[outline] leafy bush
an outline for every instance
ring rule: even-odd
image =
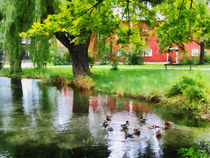
[[[198,64],[198,57],[192,57],[187,54],[183,54],[181,57],[180,62],[178,63],[183,64]]]
[[[205,101],[206,99],[206,95],[207,95],[205,91],[199,87],[197,86],[188,86],[188,88],[187,88],[183,91],[183,95],[185,98],[190,100],[191,101],[195,100],[196,101]]]
[[[89,66],[91,66],[91,69],[95,63],[95,61],[96,57],[94,52],[92,51],[88,51],[88,58]]]
[[[69,53],[67,49],[64,50],[61,46],[56,46],[58,47],[52,46],[51,45],[50,52],[51,56],[50,61],[51,62],[55,65],[69,65],[73,62],[71,62],[71,58]]]
[[[99,62],[99,65],[106,65],[110,63],[108,59],[108,57]]]
[[[205,52],[204,61],[205,64],[210,64],[210,53]]]
[[[120,57],[124,64],[133,65],[138,65],[143,64],[143,60],[141,56],[142,52],[138,51],[133,51],[135,50],[131,49],[128,51],[125,49],[120,49],[117,51],[121,52],[121,57]]]
[[[208,158],[208,152],[205,150],[197,150],[193,147],[189,147],[191,148],[182,148],[178,150],[178,154],[182,156],[180,157],[187,158]]]
[[[91,77],[87,76],[82,76],[82,75],[78,77],[74,80],[74,85],[78,88],[84,90],[89,90],[93,88],[95,84],[95,83]]]
[[[112,68],[113,70],[117,70],[118,68],[119,61],[119,57],[115,54],[114,53],[112,64],[111,62]]]
[[[184,97],[185,101],[188,101],[188,103],[197,102],[207,102],[207,98],[209,91],[207,87],[208,87],[208,84],[205,83],[204,80],[201,75],[196,76],[198,77],[193,77],[187,74],[183,74],[185,75],[182,75],[179,82],[175,84],[168,90],[167,95],[169,97],[171,97],[177,95],[181,95]]]

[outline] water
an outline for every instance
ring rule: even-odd
[[[49,86],[42,84],[40,80],[28,79],[19,80],[0,77],[0,157],[24,158],[33,157],[49,158],[56,157],[72,157],[81,158],[85,157],[98,158],[103,158],[107,157],[114,158],[134,158],[138,157],[147,158],[170,158],[177,157],[177,150],[181,147],[188,147],[202,141],[210,141],[210,130],[206,127],[193,127],[199,126],[199,122],[195,120],[191,121],[184,112],[177,114],[177,111],[172,111],[151,106],[145,104],[137,101],[124,98],[119,98],[115,96],[110,96],[103,94],[96,94],[92,92],[82,92],[82,93],[65,86],[60,88],[53,86]],[[125,134],[121,129],[121,124],[128,120],[130,121],[129,133],[132,133],[134,128],[140,128],[141,132],[140,136],[125,139]],[[113,131],[106,131],[102,124],[107,114],[113,116],[109,126],[113,127]],[[168,130],[164,130],[164,122],[165,118],[176,123]],[[158,139],[155,134],[158,129],[150,129],[150,127],[157,124],[161,128],[162,136]],[[145,124],[139,123],[139,116],[142,115],[148,119]]]

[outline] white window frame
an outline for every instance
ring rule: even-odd
[[[144,53],[146,57],[151,57],[152,55],[152,49],[145,49]]]
[[[198,56],[199,54],[199,50],[197,49],[192,49],[191,57],[192,56]]]
[[[117,56],[122,56],[122,51],[121,50],[117,50]]]

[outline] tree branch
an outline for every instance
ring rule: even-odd
[[[193,0],[191,0],[190,9],[191,9],[193,4]]]
[[[178,17],[175,23],[175,25],[176,25],[180,17],[183,5],[184,5],[184,0],[182,0],[182,3],[180,7]]]
[[[193,41],[199,45],[202,45],[200,43],[194,40],[191,41]]]

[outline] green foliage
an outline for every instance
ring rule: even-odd
[[[119,61],[119,57],[114,53],[113,57],[113,61],[111,62],[112,68],[113,70],[117,70],[118,68]]]
[[[205,52],[204,62],[207,64],[210,64],[210,53]]]
[[[192,57],[188,56],[190,55],[184,54],[183,54],[179,63],[182,64],[198,64],[198,58]]]
[[[167,95],[169,97],[179,95],[183,96],[184,100],[183,99],[184,104],[182,106],[186,108],[192,108],[199,109],[201,104],[208,104],[208,96],[210,92],[209,91],[208,86],[209,88],[208,82],[206,85],[206,83],[202,76],[199,74],[195,77],[185,74],[180,77],[179,82],[175,84],[168,90]]]
[[[48,36],[52,35],[57,32],[66,32],[69,36],[73,37],[70,41],[75,44],[84,43],[89,39],[91,32],[99,32],[105,37],[111,35],[112,31],[116,25],[117,21],[119,21],[119,16],[114,14],[112,8],[112,1],[99,1],[91,0],[93,1],[85,0],[73,0],[71,1],[67,1],[62,5],[60,7],[60,12],[57,14],[50,15],[42,22],[44,23],[35,22],[30,30],[26,33],[22,33],[21,36],[29,37],[34,36],[38,36],[43,35]]]
[[[124,64],[133,65],[138,65],[143,64],[142,58],[141,56],[142,52],[139,51],[129,52],[125,49],[121,49],[117,50],[120,52],[120,58],[123,62]],[[131,50],[133,50],[132,48]]]
[[[50,52],[51,58],[48,60],[51,62],[55,65],[71,65],[71,59],[69,51],[60,46],[58,46],[52,45],[50,48]]]
[[[182,158],[208,158],[209,156],[208,152],[205,150],[197,150],[193,147],[189,147],[191,148],[182,148],[178,150],[178,154],[181,155]]]
[[[91,67],[92,68],[95,63],[95,59],[93,57],[89,56],[88,55],[88,60],[89,64]]]
[[[141,64],[142,63],[141,59],[141,55],[143,52],[144,47],[145,49],[146,44],[144,39],[143,41],[139,35],[141,34],[141,26],[137,23],[133,23],[134,27],[131,27],[124,24],[123,23],[117,33],[118,37],[117,43],[120,44],[120,49],[117,51],[121,52],[121,60],[125,63],[135,65]]]
[[[205,0],[196,0],[192,1],[186,0],[177,0],[173,1],[167,1],[158,6],[155,10],[159,11],[161,15],[165,16],[162,20],[154,24],[158,24],[156,28],[157,29],[159,45],[161,51],[167,51],[167,48],[173,46],[174,44],[178,45],[181,51],[185,51],[184,43],[191,42],[192,40],[196,40],[199,44],[199,42],[207,40],[209,37],[209,29],[208,29],[210,25],[209,10],[208,5]]]
[[[10,0],[8,1],[4,1],[2,2],[0,7],[4,6],[3,7],[3,17],[1,25],[1,30],[2,30],[1,34],[3,42],[3,50],[7,55],[9,57],[10,67],[10,72],[13,73],[20,72],[21,70],[21,66],[20,68],[22,56],[22,50],[23,50],[21,38],[19,37],[19,33],[28,29],[33,21],[33,17],[35,16],[34,9],[35,4],[35,0],[30,1],[30,2],[26,0],[18,1],[14,0]]]
[[[0,27],[1,25],[1,34],[3,42],[3,49],[9,59],[10,65],[11,73],[21,72],[21,64],[23,47],[22,44],[22,38],[18,35],[22,32],[28,30],[34,20],[40,21],[47,16],[50,12],[53,13],[53,6],[54,2],[58,2],[58,0],[46,1],[48,0],[23,0],[19,1],[13,0],[6,1],[0,1],[0,9],[2,21]],[[49,53],[48,49],[49,47],[48,40],[50,39],[46,38],[35,38],[31,39],[31,43],[29,52],[33,62],[36,63],[37,67],[41,67],[45,65]]]
[[[34,64],[38,68],[43,68],[41,67],[46,66],[47,62],[48,61],[50,57],[49,54],[50,56],[49,48],[50,46],[48,40],[49,42],[49,38],[45,37],[41,38],[41,39],[36,37],[32,37],[34,38],[31,38],[31,42],[28,47],[29,47],[30,58]]]
[[[108,63],[109,61],[109,56],[111,55],[112,47],[109,46],[113,43],[112,42],[108,43],[105,38],[100,39],[100,36],[98,39],[97,37],[94,43],[94,48],[96,53],[96,57],[100,59],[102,64],[104,65]]]
[[[203,100],[201,101],[206,101],[207,92],[199,87],[197,86],[190,86],[184,90],[183,93],[184,98],[189,99],[191,101],[198,101]]]

